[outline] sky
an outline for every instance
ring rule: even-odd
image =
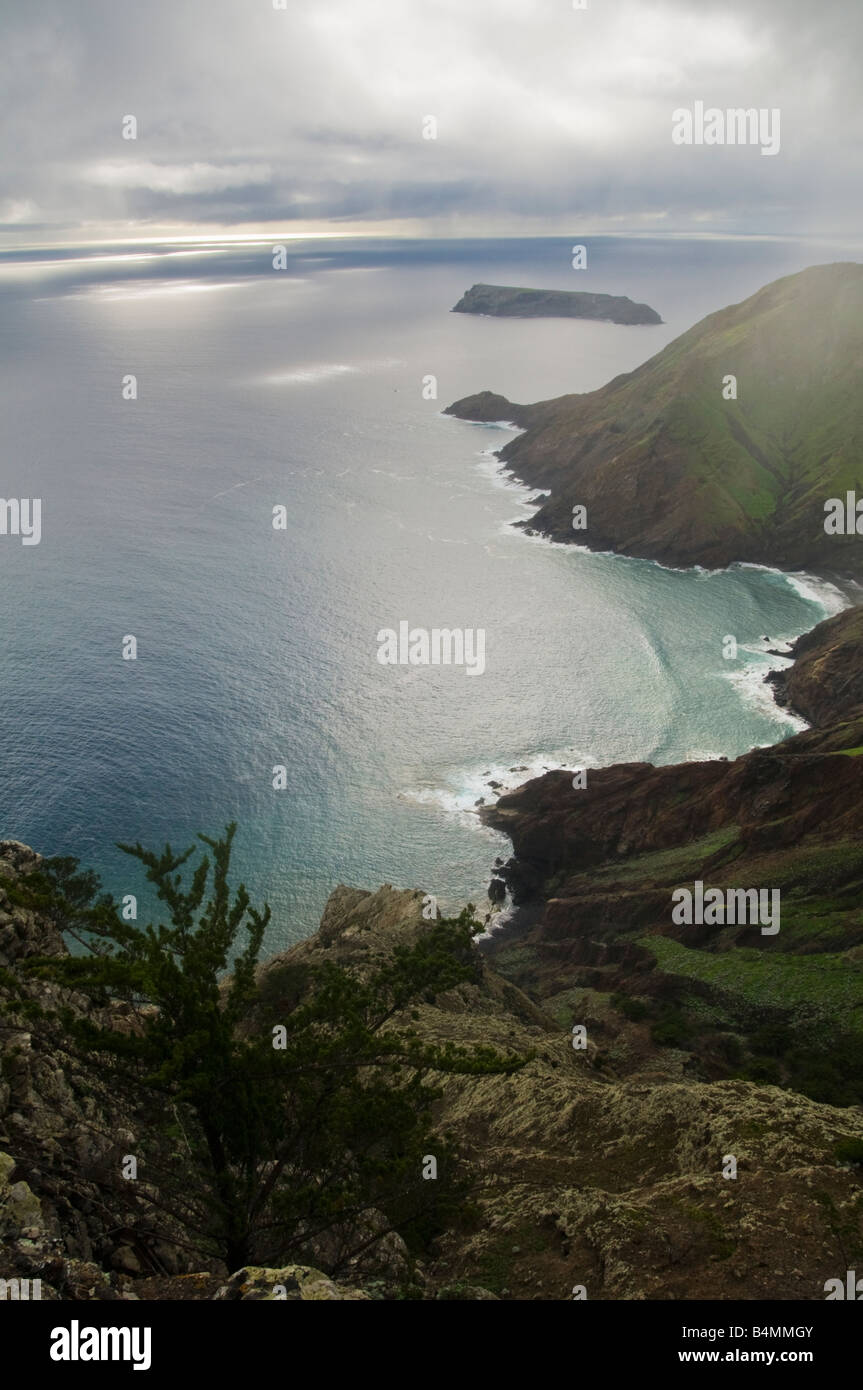
[[[863,5],[857,0],[594,0],[579,10],[571,0],[43,0],[0,0],[0,247],[99,240],[283,232],[446,236],[581,235],[605,231],[836,236],[857,234],[861,221]],[[758,146],[675,145],[672,113],[700,101],[707,106],[779,109],[781,140],[776,156],[764,156]],[[127,116],[135,116],[137,139],[122,138]]]

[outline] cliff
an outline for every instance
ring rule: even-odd
[[[863,573],[863,545],[859,536],[825,533],[825,503],[853,492],[863,498],[863,389],[863,266],[851,262],[814,267],[770,284],[745,301],[708,316],[632,373],[618,377],[599,390],[524,406],[495,397],[495,418],[512,420],[527,431],[503,448],[500,459],[529,485],[551,491],[529,526],[555,539],[657,560],[673,566],[722,567],[739,560],[786,568],[817,567],[854,574]],[[487,419],[491,393],[483,392],[450,405],[449,413],[465,419]],[[587,529],[573,530],[573,506],[587,507]]]
[[[505,317],[573,317],[629,325],[662,323],[660,316],[646,304],[636,303],[627,297],[576,291],[551,290],[476,284],[467,291],[453,308],[453,312]]]
[[[36,1032],[4,1037],[4,1080],[0,1092],[0,1277],[42,1277],[44,1298],[268,1299],[279,1282],[291,1299],[399,1298],[408,1281],[415,1297],[430,1299],[570,1299],[574,1285],[584,1285],[589,1299],[674,1298],[822,1299],[824,1280],[842,1275],[861,1248],[861,1179],[845,1155],[863,1142],[863,1114],[736,1078],[711,1084],[690,1072],[679,1049],[651,1044],[642,1026],[620,1015],[613,1033],[580,992],[546,1010],[481,957],[474,980],[414,1009],[411,1022],[420,1038],[517,1049],[533,1058],[515,1075],[444,1077],[436,1124],[458,1141],[476,1183],[477,1215],[471,1227],[444,1236],[433,1259],[411,1263],[396,1231],[371,1263],[337,1283],[326,1275],[326,1264],[262,1269],[197,1268],[159,1237],[158,1190],[141,1187],[138,1217],[116,1211],[104,1176],[108,1161],[137,1144],[116,1086],[96,1095],[79,1085],[71,1059],[44,1055]],[[326,959],[361,970],[429,929],[422,917],[423,894],[384,887],[373,893],[342,887],[332,895],[317,935],[265,963],[258,975],[262,1011],[281,1017],[294,996],[298,967]],[[24,846],[0,844],[0,991],[8,1002],[21,955],[66,949],[48,924],[12,905],[2,886],[29,872],[38,858]],[[588,1024],[587,1046],[572,1048],[571,1023]],[[724,1155],[738,1159],[738,1180],[722,1178]],[[628,1049],[628,1075],[613,1056],[615,1047]],[[184,1162],[180,1144],[172,1162]]]
[[[840,614],[800,637],[793,646],[794,665],[768,677],[780,702],[791,708],[812,724],[822,727],[839,722],[863,706],[863,608],[858,607]]]
[[[441,1076],[435,1133],[455,1138],[474,1181],[475,1220],[447,1232],[425,1259],[412,1256],[396,1225],[337,1281],[329,1275],[325,1242],[313,1264],[234,1269],[195,1262],[162,1199],[158,1171],[186,1174],[183,1134],[140,1135],[117,1070],[95,1080],[74,1055],[47,1046],[20,987],[27,958],[66,953],[63,935],[14,891],[40,863],[33,849],[5,840],[0,849],[0,1279],[39,1278],[48,1299],[270,1299],[279,1283],[290,1300],[445,1299],[568,1299],[582,1285],[589,1299],[823,1299],[825,1284],[863,1259],[863,613],[855,608],[797,641],[794,665],[773,679],[779,695],[812,722],[806,733],[738,758],[670,767],[630,764],[590,772],[583,790],[563,771],[534,780],[482,811],[487,822],[511,836],[515,853],[502,872],[519,909],[513,923],[486,943],[468,982],[411,1008],[409,1023],[421,1041],[515,1051],[531,1060],[515,1074]],[[860,402],[862,268],[836,265],[794,276],[705,321],[634,373],[589,396],[519,407],[489,392],[450,409],[480,420],[511,419],[527,431],[503,455],[529,481],[553,490],[537,521],[550,534],[685,563],[751,559],[858,569],[854,537],[824,548],[822,497],[856,484]],[[258,970],[255,1027],[264,1028],[296,1007],[306,967],[332,962],[361,974],[427,932],[421,891],[339,889],[332,894],[316,935],[273,958]],[[781,893],[781,930],[767,937],[752,925],[684,926],[671,918],[672,892],[700,881],[707,887],[766,888]],[[39,1006],[86,1018],[91,1005],[73,990],[33,981]],[[147,1164],[134,1185],[117,1181],[123,1155],[144,1150]],[[590,530],[574,537],[567,525],[573,501],[589,504]],[[103,997],[100,1012],[119,1028],[136,1026],[122,1005]],[[717,375],[738,371],[739,399],[720,403]]]
[[[689,1074],[702,1078],[744,1076],[786,1084],[817,1099],[859,1106],[863,1100],[863,920],[858,909],[863,860],[863,611],[853,608],[822,624],[797,643],[797,660],[780,680],[784,694],[814,727],[769,749],[757,749],[737,759],[658,767],[635,763],[588,772],[586,789],[573,789],[571,775],[559,771],[534,780],[482,811],[485,821],[511,836],[515,853],[503,872],[523,915],[488,948],[493,965],[558,1015],[576,1006],[597,1019],[600,1044],[622,1075],[641,1058],[616,1028],[616,1014],[638,1021],[645,1042],[672,1044],[683,1054]],[[677,925],[672,919],[672,891],[700,881],[707,887],[777,889],[781,895],[780,931],[764,936],[757,925]]]

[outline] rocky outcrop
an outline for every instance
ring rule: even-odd
[[[217,1301],[319,1301],[368,1300],[371,1296],[363,1291],[334,1281],[320,1271],[308,1266],[290,1265],[281,1268],[247,1267],[235,1272],[231,1277],[213,1296]]]
[[[809,722],[823,728],[851,717],[863,707],[863,608],[857,607],[823,623],[797,640],[792,647],[793,665],[768,677],[780,702],[790,707]]]
[[[660,316],[646,304],[637,303],[625,296],[613,296],[609,294],[499,286],[486,284],[474,284],[454,306],[453,312],[506,317],[572,317],[626,325],[662,323]]]
[[[822,1298],[825,1279],[841,1276],[860,1245],[863,1183],[852,1158],[863,1141],[861,1111],[825,1105],[776,1087],[730,1080],[713,1084],[691,1077],[685,1051],[649,1042],[646,1024],[601,1008],[602,991],[574,990],[541,1007],[487,958],[478,956],[473,980],[412,1010],[411,1025],[427,1041],[484,1044],[530,1057],[523,1069],[511,1075],[444,1077],[435,1121],[438,1131],[455,1137],[475,1184],[476,1218],[443,1238],[435,1257],[411,1262],[396,1232],[373,1266],[357,1264],[347,1278],[331,1279],[319,1263],[236,1270],[156,1271],[138,1234],[108,1235],[103,1195],[74,1148],[77,1135],[89,1133],[89,1108],[103,1099],[74,1094],[74,1071],[64,1077],[58,1117],[70,1161],[51,1149],[42,1098],[48,1075],[31,1066],[15,1120],[6,1100],[1,1122],[9,1156],[0,1162],[0,1222],[4,1233],[0,1277],[42,1277],[44,1297],[254,1300],[366,1300],[404,1296],[434,1300],[569,1299],[583,1286],[589,1298]],[[268,1009],[291,1002],[299,966],[330,959],[361,971],[424,931],[423,894],[384,887],[373,893],[342,887],[333,892],[318,934],[263,964],[257,980]],[[44,923],[22,919],[14,905],[6,909],[6,925],[19,950],[46,939]],[[0,863],[28,864],[21,846],[0,851]],[[736,1160],[737,1178],[722,1176],[729,1155]],[[133,1252],[141,1268],[118,1259],[121,1249]],[[120,1102],[111,1122],[123,1123]]]
[[[142,1152],[131,1106],[108,1073],[98,1082],[71,1052],[53,1050],[36,1020],[17,1007],[16,969],[26,958],[66,953],[66,945],[53,923],[14,902],[14,886],[41,861],[39,854],[15,841],[2,841],[0,845],[0,1147],[0,1196],[2,1247],[0,1277],[42,1278],[44,1296],[78,1297],[69,1290],[94,1290],[92,1297],[116,1296],[117,1275],[152,1272],[170,1276],[193,1267],[164,1236],[177,1230],[153,1209],[154,1190],[145,1180],[127,1184],[120,1178],[124,1155]],[[89,1010],[84,996],[45,981],[30,985],[40,1008],[51,1012],[65,1006],[82,1016]],[[115,1027],[126,1026],[127,1006],[118,1004],[113,1011]]]

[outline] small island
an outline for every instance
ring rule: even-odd
[[[656,311],[645,304],[636,303],[627,297],[583,292],[498,286],[487,284],[474,284],[462,297],[451,311],[501,317],[564,317],[594,320],[626,325],[639,324],[659,324],[663,321]]]

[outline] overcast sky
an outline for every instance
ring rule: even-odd
[[[284,11],[260,0],[0,0],[0,244],[260,229],[407,232],[447,235],[572,234],[609,230],[856,234],[861,224],[863,3],[853,0],[590,0],[586,10],[574,10],[572,0],[288,0]],[[756,147],[674,146],[671,112],[700,100],[709,106],[780,108],[781,149],[773,158]],[[122,119],[136,116],[138,139],[122,139]],[[437,119],[438,139],[421,136],[426,116]]]

